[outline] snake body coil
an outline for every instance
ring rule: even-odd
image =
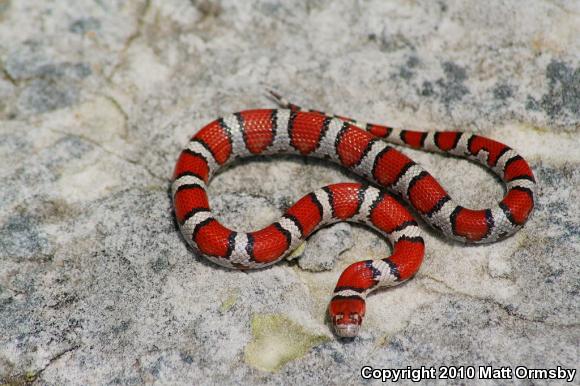
[[[454,131],[419,132],[360,122],[315,111],[305,111],[273,94],[286,109],[264,109],[243,111],[211,122],[195,134],[178,158],[173,177],[172,191],[176,217],[182,233],[189,244],[213,262],[226,267],[241,269],[261,268],[279,261],[318,228],[337,221],[353,221],[368,225],[386,237],[393,247],[392,256],[357,262],[346,268],[339,278],[329,308],[335,332],[339,337],[353,337],[357,335],[365,313],[365,299],[368,293],[379,287],[396,285],[412,277],[420,266],[424,253],[424,241],[417,223],[405,207],[391,194],[371,186],[354,183],[343,183],[326,186],[301,198],[276,222],[258,231],[247,233],[230,230],[215,219],[209,207],[206,187],[212,176],[219,168],[236,159],[256,155],[292,154],[329,159],[403,198],[429,224],[448,238],[471,243],[493,242],[512,234],[524,225],[534,206],[535,179],[527,162],[508,146],[485,137]],[[474,160],[494,171],[506,184],[507,192],[504,198],[491,209],[473,210],[457,205],[436,180],[424,169],[384,141],[419,149],[449,154]]]

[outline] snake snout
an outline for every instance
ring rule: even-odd
[[[333,322],[334,330],[337,336],[347,338],[352,338],[357,336],[362,322],[362,317],[357,313],[350,313],[348,318],[344,318],[342,314],[337,315],[333,318]]]

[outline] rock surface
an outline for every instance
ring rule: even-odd
[[[579,326],[580,178],[580,8],[577,1],[382,1],[236,1],[232,0],[64,1],[0,0],[0,323],[0,383],[15,384],[360,384],[360,367],[395,368],[464,365],[563,367],[578,369]],[[263,94],[266,86],[275,88],[300,104],[362,119],[418,129],[466,129],[496,138],[515,147],[530,161],[541,185],[535,214],[525,228],[510,239],[493,245],[468,247],[446,241],[426,228],[427,255],[419,274],[407,284],[371,296],[360,337],[347,344],[333,338],[324,312],[340,270],[358,259],[389,253],[387,244],[365,228],[347,226],[323,231],[316,238],[334,243],[345,231],[343,243],[328,249],[309,241],[299,264],[284,262],[265,270],[246,273],[217,268],[189,250],[176,231],[168,191],[170,175],[179,150],[194,131],[217,116],[242,109],[274,106]],[[304,194],[327,183],[353,180],[353,176],[323,162],[290,157],[241,163],[218,174],[210,186],[211,202],[223,223],[241,230],[255,229],[275,220],[282,210]],[[452,196],[467,206],[484,207],[502,196],[502,188],[488,173],[469,162],[405,150],[441,180]]]

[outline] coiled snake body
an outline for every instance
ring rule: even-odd
[[[352,171],[378,186],[395,193],[415,209],[425,221],[448,238],[470,243],[494,242],[511,234],[523,226],[534,207],[535,180],[528,163],[512,149],[503,144],[481,136],[454,131],[420,132],[358,122],[349,118],[328,115],[315,111],[305,111],[272,92],[284,109],[266,109],[242,111],[213,121],[197,132],[179,156],[173,176],[172,192],[176,217],[183,235],[189,244],[213,262],[226,267],[241,269],[262,268],[279,261],[317,229],[334,222],[351,221],[366,224],[386,237],[393,247],[392,256],[356,262],[345,269],[339,279],[329,306],[329,312],[335,332],[339,337],[353,337],[357,335],[365,313],[365,299],[368,293],[380,287],[396,285],[412,277],[422,262],[425,245],[416,221],[395,196],[371,186],[354,183],[343,183],[326,186],[301,198],[276,222],[258,231],[247,233],[232,231],[218,222],[210,210],[206,187],[212,176],[219,168],[236,159],[256,155],[293,154],[328,159]],[[474,160],[494,171],[506,184],[507,192],[503,199],[491,209],[473,210],[457,205],[436,180],[424,169],[384,141],[428,151],[445,153]]]

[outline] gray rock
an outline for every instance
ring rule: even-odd
[[[90,31],[95,31],[101,29],[101,24],[100,20],[93,17],[89,17],[85,18],[81,18],[77,20],[70,24],[69,31],[80,34],[84,34]]]
[[[540,104],[542,108],[552,118],[559,115],[569,115],[577,120],[580,116],[580,66],[573,68],[560,61],[552,60],[546,69],[546,76],[549,81],[549,88],[547,93],[542,96]]]
[[[69,106],[76,102],[78,98],[78,90],[72,86],[48,80],[33,80],[28,86],[23,89],[19,100],[19,104],[23,110],[33,113],[41,113]]]
[[[353,247],[354,243],[351,232],[351,226],[347,223],[339,223],[320,230],[310,237],[307,242],[292,255],[289,259],[298,259],[298,264],[302,269],[314,272],[318,272],[333,269],[336,261],[342,253]]]
[[[578,370],[580,213],[580,158],[578,138],[580,126],[580,9],[574,1],[409,2],[285,1],[71,1],[0,1],[0,299],[0,384],[367,384],[360,376],[361,367],[396,368],[427,366],[484,365],[539,368],[560,366]],[[407,128],[475,131],[514,146],[531,164],[541,187],[534,215],[521,232],[497,244],[468,247],[444,240],[425,226],[427,253],[419,273],[406,284],[371,295],[360,336],[351,342],[339,341],[332,335],[325,311],[341,270],[357,260],[389,255],[388,243],[363,227],[340,224],[324,229],[308,239],[297,263],[285,261],[267,269],[251,272],[231,271],[213,265],[187,247],[176,228],[168,188],[177,153],[196,130],[220,115],[245,109],[274,106],[265,96],[264,87],[273,87],[303,106]],[[326,184],[360,179],[321,160],[281,157],[242,161],[215,176],[208,191],[216,216],[230,227],[245,231],[267,226],[303,195]],[[485,207],[502,196],[503,190],[486,171],[466,161],[405,149],[408,155],[428,168],[463,206]],[[543,381],[513,379],[486,383],[535,384]]]

